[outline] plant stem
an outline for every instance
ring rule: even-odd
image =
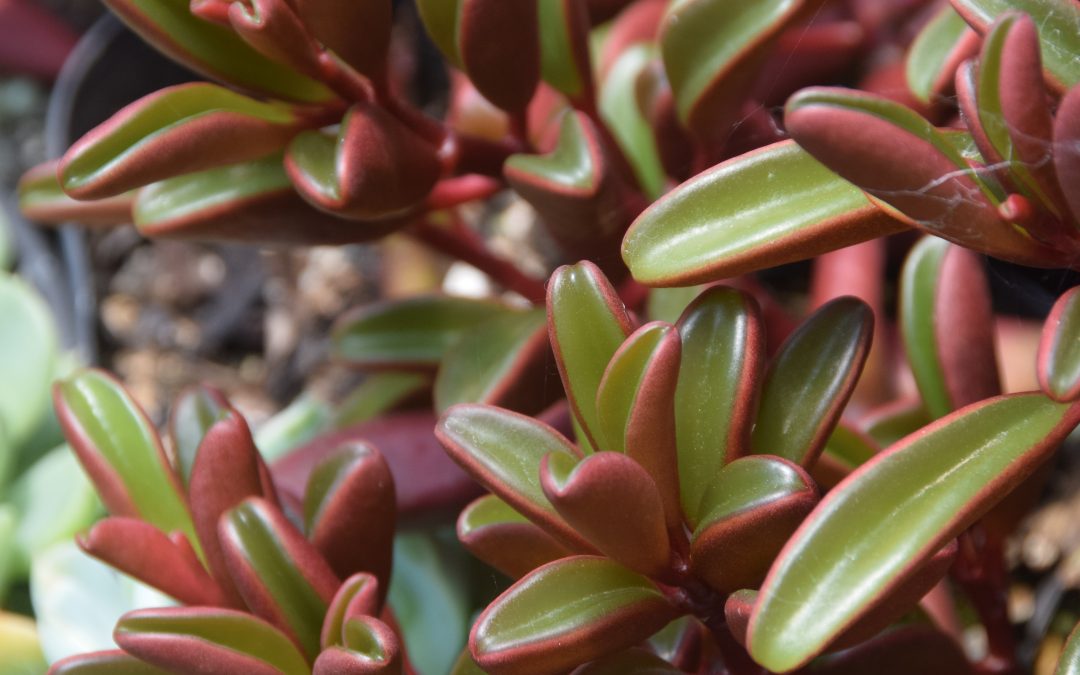
[[[985,535],[981,530],[973,529],[961,535],[959,554],[953,569],[953,575],[958,584],[963,588],[986,631],[988,647],[987,658],[975,665],[979,673],[998,675],[1018,675],[1022,672],[1016,661],[1016,644],[1011,623],[1007,613],[1007,586],[1008,580],[1001,543]]]
[[[511,262],[494,254],[487,248],[482,239],[464,228],[456,232],[450,232],[427,221],[421,221],[409,227],[406,231],[425,245],[476,267],[509,290],[519,293],[531,302],[542,305],[545,301],[546,291],[544,283],[539,280],[527,275]]]
[[[752,660],[744,647],[737,642],[728,627],[723,612],[721,611],[711,615],[703,620],[706,626],[710,631],[721,654],[726,671],[731,675],[764,675],[768,672]]]

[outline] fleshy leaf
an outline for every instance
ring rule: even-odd
[[[919,390],[928,412],[936,419],[963,406],[1001,393],[994,343],[993,315],[989,286],[979,254],[928,236],[912,250],[904,267],[901,283],[901,328],[905,349]]]
[[[553,272],[547,292],[548,324],[551,342],[565,390],[577,420],[591,445],[596,447],[600,428],[595,405],[597,392],[607,364],[632,330],[632,323],[626,309],[608,280],[596,266],[587,261],[562,267]]]
[[[125,651],[148,663],[175,671],[206,673],[210,675],[225,675],[242,672],[254,675],[309,675],[310,671],[303,657],[289,639],[274,627],[249,614],[229,610],[202,608],[164,608],[134,611],[124,615],[116,626],[115,639]]]
[[[457,523],[457,535],[462,544],[475,556],[513,579],[517,579],[546,563],[572,555],[571,551],[548,534],[494,495],[487,495],[476,500],[462,511]]]
[[[713,479],[698,508],[702,518],[694,533],[691,548],[691,569],[714,588],[724,593],[730,593],[743,588],[758,587],[770,565],[790,536],[818,501],[818,490],[812,479],[799,466],[781,458],[769,456],[751,456],[738,459],[725,466]]]
[[[139,660],[121,650],[109,650],[111,651],[90,652],[65,658],[52,664],[49,671],[50,675],[165,675],[170,672]]]
[[[491,675],[531,675],[558,672],[633,645],[645,639],[677,616],[678,612],[651,581],[607,559],[582,556],[557,561],[536,570],[503,593],[480,616],[470,634],[470,650],[478,665]]]
[[[595,660],[583,667],[574,671],[574,675],[677,675],[685,673],[661,658],[643,649],[637,648],[632,648],[607,657]]]
[[[1080,223],[1080,189],[1075,188],[1080,182],[1080,86],[1075,86],[1062,99],[1058,108],[1054,123],[1054,163],[1060,185],[1068,204],[1074,222]]]
[[[841,421],[834,429],[811,472],[816,482],[824,488],[831,488],[854,470],[870,459],[881,450],[881,446],[868,434],[848,425]]]
[[[544,80],[557,90],[571,98],[590,96],[592,91],[590,55],[588,48],[589,19],[584,3],[577,0],[536,0],[539,17],[541,75]]]
[[[183,174],[256,159],[283,148],[304,122],[295,111],[280,103],[263,103],[210,83],[188,83],[162,89],[128,105],[76,142],[61,159],[58,170],[63,190],[76,199],[97,199],[114,196],[134,188]]]
[[[651,286],[675,286],[712,281],[810,257],[834,249],[904,230],[906,226],[875,207],[861,190],[836,175],[791,141],[784,141],[745,154],[704,171],[668,193],[639,216],[623,240],[623,258],[638,281]]]
[[[863,431],[881,447],[887,447],[933,421],[919,397],[915,396],[907,398],[901,398],[868,411],[860,421],[859,428]]]
[[[447,60],[456,66],[461,67],[461,59],[458,49],[457,39],[458,17],[464,0],[417,0],[416,4],[420,15],[428,34]]]
[[[393,301],[367,306],[341,318],[335,327],[332,337],[333,356],[354,366],[369,367],[393,367],[434,368],[441,362],[450,348],[459,341],[464,334],[479,323],[508,312],[508,307],[495,301],[446,296],[420,296],[398,301]]]
[[[1038,394],[1001,397],[969,406],[927,427],[881,453],[830,491],[798,530],[769,572],[749,626],[749,650],[755,661],[772,670],[784,672],[805,663],[873,607],[873,603],[897,587],[950,540],[986,512],[1040,465],[1080,420],[1080,405],[1064,406]]]
[[[345,580],[337,591],[328,608],[323,624],[320,639],[321,646],[324,650],[329,647],[343,644],[343,627],[346,621],[354,617],[377,615],[381,604],[380,598],[381,592],[378,581],[372,575],[365,573],[358,573]]]
[[[168,430],[171,442],[172,457],[175,472],[181,477],[186,487],[189,480],[199,446],[209,431],[214,425],[232,412],[228,401],[220,391],[204,385],[197,385],[183,391],[175,400],[170,415]]]
[[[859,675],[870,672],[880,675],[907,675],[914,672],[923,675],[971,675],[974,671],[970,662],[955,639],[931,626],[915,624],[899,627],[841,653],[824,657],[817,671],[824,675]]]
[[[457,16],[457,45],[463,67],[473,84],[489,100],[502,109],[515,114],[523,113],[539,82],[541,69],[538,0],[460,0]]]
[[[58,418],[68,440],[97,489],[107,508],[115,515],[140,517],[164,532],[181,531],[195,544],[194,525],[180,486],[180,482],[169,463],[157,434],[144,413],[115,379],[101,371],[84,370],[54,386],[54,401]]]
[[[652,45],[638,44],[629,47],[618,57],[601,83],[598,104],[602,118],[609,127],[631,165],[638,182],[649,197],[654,199],[662,195],[665,188],[666,179],[658,145],[648,118],[639,101],[638,92],[639,83],[649,69],[655,64],[656,50]]]
[[[348,620],[343,628],[344,645],[332,647],[322,652],[316,660],[313,669],[313,675],[400,675],[402,671],[402,660],[399,640],[392,630],[385,624],[374,617],[359,617]]]
[[[483,405],[460,404],[449,409],[438,422],[436,434],[450,456],[470,475],[516,510],[566,544],[588,551],[592,549],[574,529],[565,523],[544,495],[540,482],[539,469],[543,458],[550,453],[559,453],[570,459],[578,459],[577,450],[561,434],[539,421],[510,411]]]
[[[1041,389],[1049,396],[1059,401],[1064,402],[1080,399],[1080,287],[1074,287],[1061,296],[1057,301],[1046,320],[1038,353],[1038,376]]]
[[[1070,633],[1060,656],[1055,670],[1053,675],[1076,675],[1080,674],[1080,623]]]
[[[824,305],[802,324],[785,342],[769,366],[764,379],[760,406],[751,438],[753,453],[779,456],[807,467],[812,467],[831,432],[852,392],[868,353],[873,331],[873,313],[865,303],[852,297],[843,297]]]
[[[956,11],[949,5],[943,5],[919,32],[908,51],[905,62],[905,73],[908,87],[917,99],[926,103],[934,102],[937,98],[945,96],[952,84],[955,71],[961,61],[975,53],[978,37]]]
[[[675,401],[679,484],[683,512],[691,527],[696,526],[701,516],[699,506],[708,486],[723,466],[746,453],[749,447],[749,435],[756,410],[758,388],[764,360],[764,333],[756,301],[741,292],[727,287],[714,287],[703,292],[685,311],[679,320],[678,329],[682,344],[682,357]]]
[[[297,0],[292,3],[314,37],[355,69],[381,86],[385,84],[387,53],[390,42],[393,16],[391,0]],[[357,28],[363,31],[362,38],[357,35]]]
[[[352,390],[334,412],[333,426],[340,428],[368,421],[393,408],[425,389],[429,384],[429,378],[423,373],[397,372],[372,373]]]
[[[56,364],[59,340],[56,327],[45,301],[29,284],[19,278],[0,270],[0,314],[3,318],[0,328],[0,371],[6,384],[0,387],[0,424],[5,442],[10,444],[12,452],[28,439],[47,414],[49,405],[50,383]]]
[[[28,219],[38,222],[56,224],[73,221],[89,226],[103,226],[129,223],[133,221],[132,211],[134,195],[126,194],[106,199],[86,202],[74,200],[62,191],[57,174],[58,161],[54,160],[36,166],[26,171],[19,181],[17,189],[20,210]]]

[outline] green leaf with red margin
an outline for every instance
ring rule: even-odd
[[[353,617],[346,621],[342,629],[343,644],[323,651],[316,660],[313,669],[313,675],[400,675],[402,671],[402,658],[400,642],[393,630],[383,622],[373,617]]]
[[[584,261],[575,265],[559,267],[553,274],[547,287],[547,302],[549,335],[561,378],[575,417],[588,441],[582,443],[583,448],[598,447],[600,425],[596,409],[597,392],[606,367],[617,350],[633,329],[633,323],[625,307],[608,280],[594,264]]]
[[[691,569],[713,588],[723,593],[732,593],[740,589],[758,586],[782,547],[818,501],[818,490],[810,476],[799,466],[781,458],[770,456],[751,456],[738,459],[725,466],[713,479],[698,508],[702,518],[693,535],[691,547]]]
[[[336,133],[325,131],[306,131],[296,136],[289,145],[285,158],[285,169],[298,192],[316,208],[344,217],[365,220],[376,220],[401,215],[413,209],[428,195],[438,179],[442,169],[434,147],[386,110],[372,103],[357,103],[349,109]]]
[[[186,488],[189,481],[199,447],[208,432],[215,424],[233,413],[231,406],[222,393],[216,389],[205,385],[195,385],[183,391],[174,402],[169,416],[168,433],[170,438],[171,458],[175,472],[180,476]]]
[[[509,307],[494,300],[432,295],[368,305],[339,319],[334,328],[331,339],[332,354],[334,358],[356,367],[388,367],[435,368],[443,361],[448,351],[461,337],[478,324],[509,312]]]
[[[296,0],[292,3],[314,37],[360,73],[381,86],[385,85],[388,50],[392,31],[393,7],[392,0]],[[363,29],[362,37],[357,35],[357,29]]]
[[[523,115],[540,79],[541,68],[538,0],[460,0],[457,15],[456,44],[463,68],[478,91],[495,105],[515,115]]]
[[[18,182],[17,193],[20,211],[29,219],[36,222],[55,224],[74,221],[87,226],[105,226],[129,223],[133,221],[132,211],[134,194],[125,194],[101,200],[87,201],[74,200],[62,190],[57,174],[57,159],[33,167],[25,172]]]
[[[1040,388],[1050,397],[1062,403],[1080,399],[1080,285],[1064,293],[1055,303],[1044,325],[1037,360],[1038,367],[1037,371]]]
[[[1080,183],[1080,85],[1073,88],[1061,99],[1054,122],[1054,163],[1060,186],[1067,201],[1074,225],[1080,228],[1080,188],[1076,188]]]
[[[283,168],[281,155],[272,155],[264,159],[188,174],[152,184],[139,190],[134,206],[133,221],[143,236],[154,237],[224,240],[307,244],[324,243],[353,243],[371,240],[385,235],[401,223],[363,223],[346,221],[315,210],[299,197]]]
[[[544,494],[540,482],[540,468],[543,458],[550,453],[560,453],[571,459],[579,459],[579,450],[552,428],[532,418],[492,406],[459,404],[444,413],[434,432],[452,459],[477,481],[520,513],[568,546],[589,552],[592,548],[556,511]]]
[[[754,453],[778,456],[811,468],[829,437],[853,390],[869,351],[873,330],[873,312],[864,302],[849,296],[831,301],[816,311],[787,339],[769,365],[763,382],[760,405],[751,437],[751,448]]]
[[[513,579],[518,579],[540,566],[558,559],[570,556],[573,552],[494,495],[487,495],[477,499],[462,511],[457,522],[457,535],[462,544],[476,557]]]
[[[764,331],[757,303],[749,296],[732,288],[717,286],[704,291],[686,308],[678,322],[678,330],[682,344],[682,356],[675,398],[675,416],[680,494],[683,514],[693,529],[703,514],[698,509],[711,481],[725,465],[749,451],[749,435],[756,410],[758,390],[765,354]]]
[[[649,119],[639,100],[639,85],[650,69],[657,67],[655,46],[644,44],[634,44],[620,54],[600,84],[598,105],[600,113],[630,163],[636,177],[646,195],[651,199],[658,199],[665,191],[667,179],[661,159],[658,144]]]
[[[381,592],[378,581],[375,577],[367,573],[358,573],[345,580],[337,591],[327,610],[320,636],[320,644],[324,650],[332,646],[341,646],[344,642],[343,628],[347,620],[363,616],[373,616],[379,613],[381,605],[380,598]]]
[[[832,172],[793,142],[783,141],[728,160],[701,173],[666,194],[638,217],[624,237],[622,255],[636,280],[650,286],[680,286],[716,280],[811,257],[838,248],[905,230],[907,226],[892,218],[871,203],[863,192]]]
[[[540,479],[545,495],[564,519],[605,555],[632,570],[648,576],[663,578],[670,567],[671,552],[661,495],[649,473],[636,460],[616,452],[597,452],[580,461],[557,453],[545,457],[540,469]]]
[[[874,603],[899,586],[956,535],[980,517],[1039,466],[1080,421],[1080,405],[1060,405],[1039,394],[1004,396],[975,404],[934,423],[878,455],[829,492],[788,543],[773,566],[763,586],[749,626],[749,650],[756,662],[781,673],[805,663],[873,608]]]
[[[587,100],[592,97],[592,70],[588,45],[589,21],[585,3],[575,0],[537,0],[539,25],[541,78],[554,88],[572,99]]]
[[[910,253],[902,272],[900,322],[905,350],[918,388],[928,412],[935,419],[966,405],[1001,393],[994,343],[994,319],[988,282],[980,255],[937,238],[925,237]]]
[[[952,86],[954,73],[961,62],[976,53],[979,37],[950,5],[943,5],[921,29],[909,48],[905,60],[905,76],[909,90],[923,103],[932,103],[945,96]]]
[[[507,312],[481,321],[463,333],[457,342],[446,351],[434,385],[435,410],[441,412],[458,403],[482,403],[522,410],[534,407],[537,397],[544,398],[534,385],[543,379],[549,349],[545,313],[541,308],[535,310]]]
[[[218,528],[224,554],[231,576],[246,604],[254,613],[292,636],[308,658],[313,659],[320,652],[320,637],[323,620],[340,582],[316,548],[273,506],[260,498],[250,498],[223,515]]]
[[[115,515],[141,518],[164,532],[181,531],[198,548],[195,527],[178,478],[168,461],[158,436],[145,414],[116,379],[101,371],[84,370],[54,384],[54,404],[61,427],[110,512]]]
[[[647,638],[677,616],[679,612],[650,580],[604,558],[578,556],[557,561],[536,570],[502,594],[480,615],[470,634],[470,650],[479,667],[492,675],[535,675],[562,671],[631,646]]]
[[[1069,0],[950,0],[954,8],[970,24],[981,32],[986,32],[988,28],[999,16],[1010,11],[1022,12],[1030,16],[1040,29],[1039,36],[1045,75],[1048,81],[1060,91],[1064,91],[1080,83],[1080,66],[1075,55],[1080,52],[1080,39],[1077,27],[1080,23],[1080,7]]]
[[[72,197],[83,200],[110,197],[138,187],[179,175],[260,158],[284,147],[305,124],[305,119],[294,109],[281,103],[257,101],[214,84],[198,82],[178,85],[154,92],[128,105],[78,140],[64,155],[59,164],[58,173],[63,190]]]
[[[659,39],[663,54],[664,65],[674,93],[680,118],[701,140],[724,139],[729,133],[732,119],[743,99],[732,93],[746,90],[756,78],[762,60],[777,37],[799,14],[807,3],[802,0],[763,0],[751,3],[733,3],[722,0],[675,0],[667,9]]]
[[[596,660],[574,671],[574,675],[680,675],[685,672],[677,668],[658,656],[640,648],[631,648],[613,655]]]
[[[303,657],[287,636],[269,624],[247,613],[221,609],[179,607],[139,610],[124,615],[117,624],[114,635],[118,645],[141,660],[166,669],[170,672],[196,672],[218,675],[241,672],[252,675],[309,675],[310,671]]]
[[[50,675],[165,675],[171,671],[165,670],[141,661],[121,650],[113,650],[78,654],[60,660],[53,663],[49,671]]]
[[[321,84],[257,53],[229,28],[210,23],[190,13],[189,0],[106,0],[107,6],[133,30],[162,53],[203,75],[250,91],[265,93],[277,98],[307,103],[322,103],[333,99],[332,93]]]
[[[596,449],[625,453],[640,464],[654,480],[662,498],[666,520],[670,529],[678,531],[681,520],[674,402],[680,367],[681,344],[679,334],[673,325],[655,321],[638,329],[616,351],[605,370],[597,391],[596,406],[601,439]]]
[[[1080,622],[1070,633],[1060,656],[1055,670],[1053,675],[1080,675]]]

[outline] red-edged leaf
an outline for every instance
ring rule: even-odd
[[[573,552],[494,495],[487,495],[476,500],[463,510],[457,522],[457,536],[464,546],[476,557],[514,579],[520,578],[540,566],[558,559],[570,556]]]
[[[342,632],[344,645],[331,647],[320,654],[314,665],[313,675],[400,675],[402,671],[402,658],[400,642],[393,630],[383,622],[373,617],[354,617],[345,622]]]
[[[134,199],[134,194],[125,194],[101,200],[87,201],[78,201],[71,198],[62,190],[57,174],[58,160],[53,160],[33,167],[25,172],[18,182],[17,191],[20,211],[29,219],[38,222],[56,224],[72,221],[89,226],[107,226],[133,222],[132,210]]]
[[[337,591],[327,610],[320,635],[320,644],[324,650],[330,647],[343,644],[343,628],[348,619],[378,615],[381,606],[379,582],[375,577],[367,573],[358,573],[345,580]]]
[[[378,86],[385,86],[387,52],[390,42],[393,16],[391,0],[293,0],[293,5],[315,38],[359,72],[372,80]],[[357,29],[362,30],[362,36],[357,34]]]
[[[223,393],[216,389],[205,385],[197,385],[183,390],[174,401],[170,414],[168,425],[172,463],[176,472],[180,476],[187,487],[199,446],[212,426],[230,414],[235,414]]]
[[[1039,383],[1042,390],[1057,401],[1066,402],[1080,399],[1080,285],[1069,290],[1057,300],[1045,322],[1037,358]]]
[[[531,98],[540,79],[540,42],[537,0],[460,0],[458,13],[457,44],[464,69],[478,90],[488,99],[504,110],[516,114],[523,113]]]
[[[573,671],[573,675],[676,675],[686,672],[669,663],[658,656],[639,648],[634,648],[594,661]]]
[[[232,3],[228,11],[229,23],[233,30],[258,52],[276,62],[284,64],[315,79],[319,79],[318,49],[288,0],[247,0],[246,2]]]
[[[1060,187],[1067,201],[1074,223],[1080,224],[1080,180],[1080,85],[1072,88],[1061,100],[1055,117],[1053,133],[1054,139],[1054,163]]]
[[[111,650],[85,653],[67,657],[53,663],[49,670],[47,675],[164,675],[170,671],[162,669],[139,660],[121,650]]]

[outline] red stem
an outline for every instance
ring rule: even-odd
[[[492,253],[477,235],[463,236],[464,232],[450,232],[429,222],[421,221],[405,230],[410,234],[429,247],[472,265],[486,274],[509,290],[519,293],[533,303],[542,305],[545,301],[546,289],[544,283],[524,273],[512,263]]]
[[[974,528],[961,535],[959,555],[953,568],[953,577],[964,591],[968,597],[986,631],[988,646],[988,656],[976,665],[977,672],[988,675],[1018,675],[1023,672],[1016,662],[1016,645],[1012,626],[1007,613],[1008,577],[1001,543],[989,538],[980,529]]]

